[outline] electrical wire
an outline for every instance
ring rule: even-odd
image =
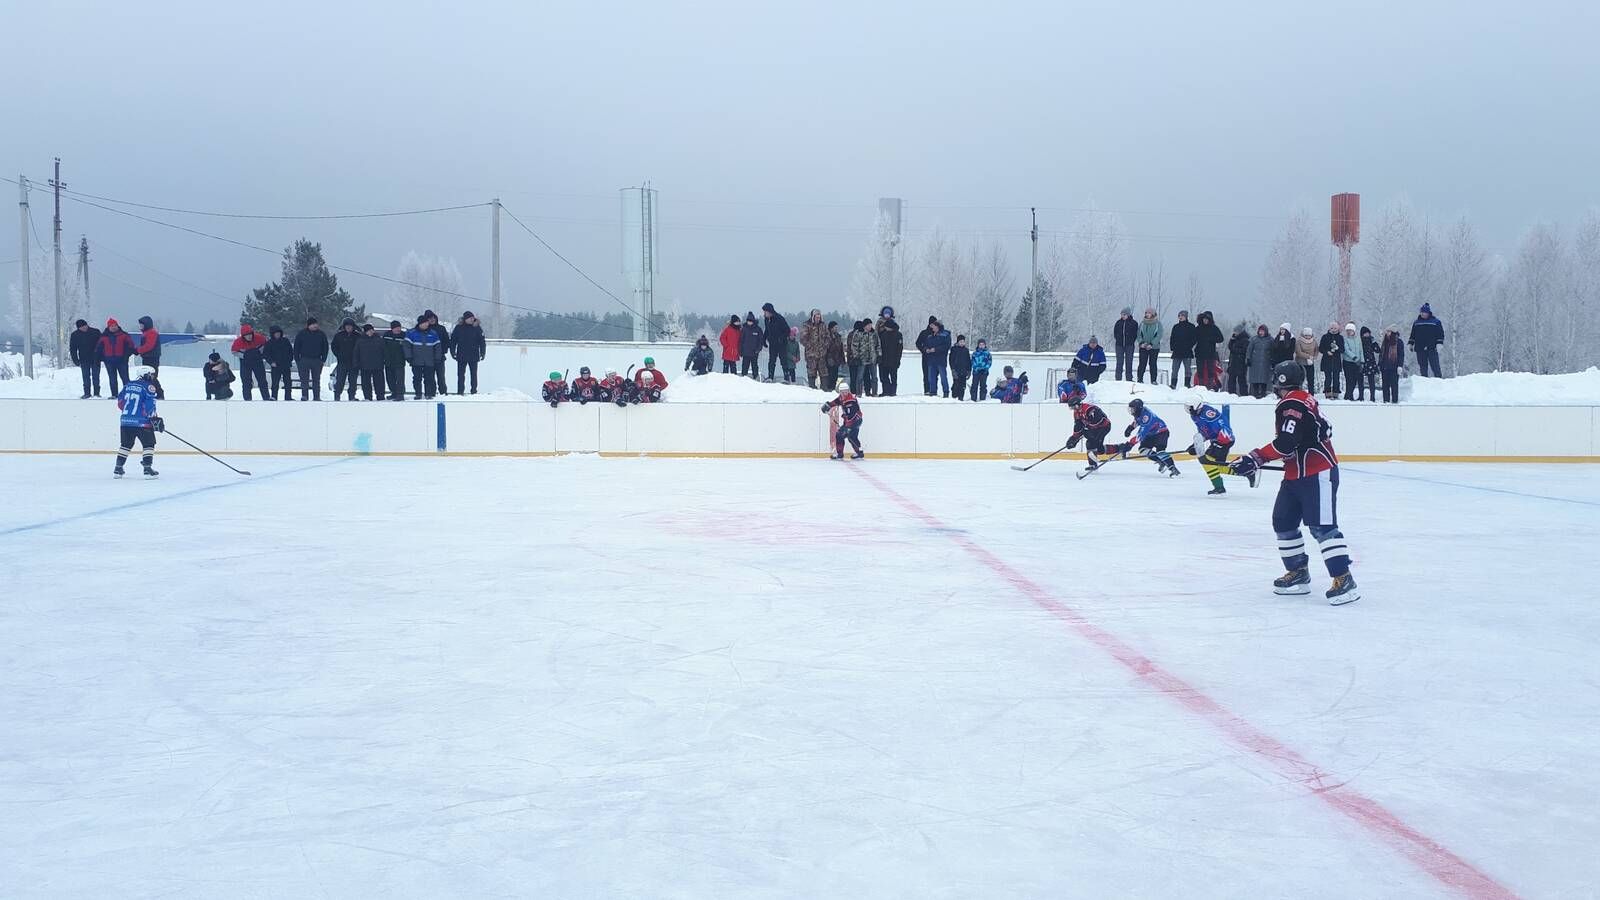
[[[487,202],[428,208],[374,213],[298,215],[247,214],[186,209],[148,204],[111,198],[63,188],[61,193],[119,205],[150,210],[181,214],[234,219],[289,221],[370,219],[400,217],[490,207],[491,203]]]
[[[512,212],[502,203],[501,208],[511,219],[538,242],[570,268],[636,318],[645,323],[647,329],[654,329],[658,335],[669,336],[658,326],[647,318],[642,316],[619,297],[598,282],[552,246]]]
[[[237,302],[238,298],[233,297],[175,276],[149,265],[134,257],[119,251],[98,240],[91,246],[93,250],[105,252],[167,279],[229,302]]]

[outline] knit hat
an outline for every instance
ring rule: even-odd
[[[1431,305],[1428,303],[1424,303],[1420,308],[1419,312],[1424,314],[1432,315]]]
[[[769,302],[762,305],[762,310],[766,312],[776,312],[774,307],[772,303]]]
[[[314,317],[309,317],[305,323],[308,326],[313,324],[317,324],[318,320]]]
[[[417,320],[417,324],[421,325],[426,323],[429,317],[427,313],[418,316]]]
[[[219,353],[214,351],[215,352],[210,353],[208,358],[213,362],[220,361],[221,358]]]
[[[1098,339],[1096,335],[1091,334],[1088,340],[1088,343],[1093,344],[1098,344]]]
[[[372,323],[368,322],[363,324],[362,327],[363,332],[371,332],[375,330]]]
[[[1307,337],[1314,336],[1314,331],[1310,326],[1306,326],[1301,329],[1301,335]]]
[[[1187,317],[1189,312],[1185,309],[1180,309],[1177,316],[1183,317]]]
[[[966,335],[957,335],[955,339],[957,343],[962,343],[966,341]]]
[[[1121,311],[1121,315],[1128,316],[1132,316],[1132,311],[1130,307],[1124,307]]]
[[[392,328],[399,327],[403,327],[402,323],[398,320],[391,320],[388,326]]]
[[[81,328],[87,326],[87,321],[81,318],[76,320],[75,327]]]
[[[1279,325],[1279,330],[1283,331],[1292,332],[1292,327],[1290,323],[1286,322]]]
[[[474,314],[470,311],[465,311],[462,315],[462,320],[468,319],[475,318]]]
[[[1343,329],[1347,332],[1353,332],[1357,331],[1357,326],[1353,323],[1347,323]]]
[[[341,328],[348,326],[353,328],[356,324],[353,318],[346,317],[341,324]]]
[[[106,322],[106,328],[116,327],[120,327],[118,321],[114,318],[108,318]]]
[[[269,335],[276,335],[280,336],[284,333],[282,327],[274,325],[269,328]]]

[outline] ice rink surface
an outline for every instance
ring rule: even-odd
[[[160,481],[111,481],[109,457],[5,457],[0,472],[0,656],[0,892],[7,897],[1264,897],[1595,897],[1600,878],[1600,631],[1592,535],[1600,516],[1600,473],[1587,466],[1347,464],[1340,506],[1364,599],[1332,609],[1319,596],[1276,598],[1267,586],[1280,569],[1267,517],[1276,482],[1211,499],[1192,459],[1176,482],[1133,460],[1077,482],[1074,462],[1051,461],[1024,475],[1001,462],[595,459],[241,459],[245,480],[200,457],[159,456]]]

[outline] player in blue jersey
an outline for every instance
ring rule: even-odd
[[[1167,424],[1143,403],[1142,399],[1134,398],[1127,407],[1134,420],[1125,430],[1125,436],[1132,436],[1131,441],[1106,446],[1106,450],[1112,455],[1125,457],[1134,447],[1138,447],[1142,455],[1156,463],[1160,472],[1176,478],[1180,473],[1176,463],[1166,449],[1170,434]]]
[[[1226,491],[1222,476],[1229,473],[1228,453],[1235,443],[1235,437],[1230,427],[1226,413],[1196,397],[1192,397],[1186,401],[1185,407],[1198,432],[1190,447],[1190,452],[1199,457],[1203,470],[1213,486],[1207,495],[1224,495]],[[1246,476],[1253,488],[1258,484],[1259,472],[1253,470]]]
[[[157,391],[155,386],[156,372],[152,367],[140,367],[134,380],[123,386],[117,400],[120,416],[119,450],[114,471],[114,478],[123,478],[125,464],[136,440],[142,445],[142,463],[144,476],[154,479],[159,474],[153,467],[153,450],[155,443],[155,433],[164,430],[164,424],[156,411]]]

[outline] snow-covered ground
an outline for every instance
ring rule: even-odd
[[[1208,499],[1192,461],[1176,482],[1132,461],[1078,482],[1060,460],[1021,475],[1002,463],[542,459],[251,459],[241,479],[202,457],[157,457],[162,479],[111,481],[109,457],[8,457],[0,475],[0,558],[5,559],[0,706],[0,857],[7,897],[301,896],[776,897],[1258,897],[1591,896],[1600,878],[1600,740],[1595,647],[1600,629],[1586,547],[1600,501],[1594,467],[1347,465],[1340,508],[1365,598],[1348,607],[1274,596],[1264,586],[1279,570],[1268,522],[1274,484]]]

